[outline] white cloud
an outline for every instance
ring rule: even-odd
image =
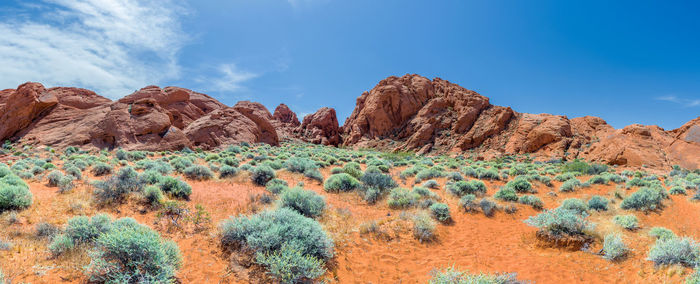
[[[231,63],[232,64],[221,64],[218,68],[218,72],[220,73],[220,77],[215,78],[211,79],[211,90],[227,92],[235,92],[243,89],[242,83],[252,79],[258,77],[258,75],[247,71],[240,70],[236,65]]]
[[[179,68],[176,55],[187,40],[180,28],[179,19],[184,13],[184,8],[171,0],[44,0],[39,6],[29,7],[41,11],[43,16],[6,18],[0,21],[0,88],[13,88],[26,81],[37,81],[49,86],[77,86],[92,89],[110,98],[118,98],[146,85],[154,84],[179,76]]]
[[[656,100],[666,101],[681,105],[685,107],[691,107],[700,106],[700,99],[690,99],[680,98],[676,96],[672,95],[667,95],[669,96],[665,96],[657,97]]]

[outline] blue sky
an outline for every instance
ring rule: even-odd
[[[492,104],[510,106],[518,112],[563,114],[571,118],[584,115],[600,116],[617,128],[633,123],[656,124],[672,130],[700,114],[700,5],[692,1],[521,1],[278,0],[210,0],[188,1],[158,0],[61,0],[27,1],[3,0],[0,6],[0,88],[13,88],[25,81],[38,81],[50,86],[73,86],[89,88],[111,98],[118,98],[146,85],[175,85],[210,94],[228,105],[244,99],[261,102],[271,110],[282,101],[302,116],[324,106],[336,107],[341,124],[352,111],[357,97],[387,76],[415,73],[431,78],[441,77],[490,97]]]

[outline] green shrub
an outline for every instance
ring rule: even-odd
[[[72,239],[75,244],[92,243],[98,236],[112,229],[111,218],[105,214],[99,214],[90,218],[83,216],[77,216],[68,220],[66,229],[65,230],[65,234]]]
[[[0,177],[0,213],[9,210],[15,210],[27,208],[33,203],[33,196],[29,189],[28,185],[18,177],[11,173],[10,173]]]
[[[208,167],[201,165],[193,165],[184,169],[184,174],[188,179],[197,180],[208,180],[212,178],[213,177],[213,173]]]
[[[518,197],[516,192],[514,189],[507,187],[503,187],[496,192],[493,197],[504,201],[509,201],[514,202],[518,201]]]
[[[469,194],[478,195],[482,195],[486,193],[486,185],[482,181],[476,180],[471,180],[469,181],[460,181],[447,185],[447,190],[453,194],[460,197]]]
[[[526,283],[517,280],[517,274],[513,273],[505,274],[475,274],[471,275],[465,272],[459,271],[454,266],[441,270],[434,270],[430,272],[431,278],[428,283],[433,284],[509,284]]]
[[[494,213],[497,208],[496,203],[488,199],[484,198],[479,202],[479,207],[480,207],[485,216],[489,217],[493,216]]]
[[[61,171],[57,170],[53,170],[47,175],[48,185],[48,186],[53,187],[59,186],[58,185],[58,184],[60,180],[62,176],[63,178],[63,174]]]
[[[572,192],[581,187],[583,185],[582,184],[578,179],[574,178],[566,181],[562,184],[559,190],[562,192]]]
[[[71,191],[74,187],[73,180],[74,182],[74,177],[70,175],[67,175],[60,178],[58,185],[59,189],[59,193],[65,193]]]
[[[324,189],[328,192],[345,192],[354,190],[360,187],[360,182],[355,178],[349,174],[345,173],[337,174],[332,175],[325,181],[324,185]]]
[[[618,225],[628,230],[633,230],[638,228],[638,220],[636,216],[634,215],[617,215],[613,218],[613,222]]]
[[[670,265],[679,264],[690,267],[698,265],[698,260],[700,256],[700,246],[693,239],[686,237],[681,238],[677,237],[676,238],[662,239],[658,239],[649,252],[647,259],[654,262],[657,265]]]
[[[359,164],[354,162],[349,162],[344,165],[343,169],[346,174],[348,174],[356,179],[359,179],[362,175],[363,173]]]
[[[239,169],[233,166],[225,165],[223,165],[220,169],[219,174],[219,178],[223,178],[221,179],[233,177],[237,175],[239,171]]]
[[[138,174],[132,167],[124,167],[117,172],[117,174],[112,176],[104,181],[98,181],[93,183],[95,190],[93,191],[93,195],[99,204],[104,205],[114,203],[121,203],[125,200],[127,195],[132,192],[140,192],[144,185],[139,181]]]
[[[257,253],[270,253],[280,250],[285,243],[293,245],[304,255],[312,256],[319,259],[328,260],[333,256],[333,242],[318,222],[302,215],[291,209],[283,207],[272,211],[265,211],[249,217],[237,217],[224,221],[221,226],[221,244],[223,248],[231,250],[243,244]]]
[[[563,173],[554,177],[555,180],[557,181],[564,182],[568,180],[573,179],[576,177],[573,173]]]
[[[609,200],[604,197],[598,195],[594,195],[588,202],[588,207],[590,210],[601,211],[607,211],[608,209]]]
[[[433,180],[427,180],[429,181],[425,181],[422,185],[424,187],[434,189],[439,189],[439,183],[437,181]]]
[[[663,196],[660,190],[648,187],[642,187],[637,191],[633,193],[623,200],[621,204],[621,208],[629,210],[631,209],[648,211],[649,210],[655,210],[661,207],[661,203]]]
[[[436,238],[435,233],[436,228],[436,224],[426,213],[422,212],[413,217],[413,236],[421,242],[428,242],[432,241]]]
[[[475,202],[476,196],[472,194],[468,194],[461,197],[459,202],[459,206],[468,212],[471,211],[476,211],[477,205]]]
[[[256,167],[251,170],[251,180],[256,184],[262,186],[266,186],[267,182],[276,177],[275,171],[270,167],[268,166],[263,165]]]
[[[679,186],[674,186],[669,189],[669,193],[673,195],[686,195],[686,190],[683,188]]]
[[[666,228],[660,227],[655,227],[650,230],[648,234],[653,237],[657,239],[666,239],[675,238],[676,236],[672,231]]]
[[[327,271],[323,267],[323,261],[315,257],[309,255],[305,255],[300,249],[285,242],[280,249],[273,252],[261,253],[257,253],[256,257],[256,261],[268,269],[268,274],[281,283],[304,283],[305,280],[311,280],[322,276]]]
[[[415,206],[419,197],[419,195],[407,189],[403,188],[395,188],[391,190],[391,191],[387,202],[390,208],[397,209],[403,209]]]
[[[447,222],[451,220],[451,217],[449,208],[447,204],[441,203],[434,203],[436,204],[432,204],[429,208],[431,213],[434,218],[441,222]]]
[[[307,217],[314,218],[320,216],[323,212],[326,206],[325,199],[324,197],[317,194],[315,192],[298,187],[283,191],[280,197],[281,206],[293,209]]]
[[[180,198],[187,200],[189,200],[189,196],[191,195],[192,190],[189,184],[188,184],[178,178],[167,176],[162,179],[160,184],[160,188],[163,192],[171,194],[173,197]]]
[[[605,236],[603,246],[604,258],[608,260],[613,261],[618,260],[626,256],[630,249],[624,244],[620,235],[618,234],[609,234]]]
[[[518,202],[522,204],[529,205],[536,209],[542,209],[544,205],[540,198],[536,196],[532,195],[522,195],[518,200]]]
[[[64,170],[65,170],[66,174],[70,175],[74,177],[79,180],[82,179],[82,173],[80,169],[73,165],[70,165],[66,166]]]
[[[92,171],[93,175],[98,176],[102,176],[107,175],[112,173],[113,167],[105,163],[99,162],[93,166]]]
[[[526,178],[522,177],[517,177],[513,180],[509,181],[506,185],[507,188],[510,188],[514,190],[519,193],[529,193],[534,191],[532,185]]]
[[[570,199],[565,199],[560,206],[560,208],[570,210],[574,210],[580,213],[584,213],[588,210],[586,203],[580,199],[576,198],[568,198]]]
[[[527,224],[547,232],[556,237],[567,237],[579,235],[584,235],[587,230],[592,229],[592,225],[586,219],[587,215],[576,210],[558,208],[553,210],[546,210],[536,216],[532,216],[523,222]]]
[[[604,184],[602,185],[608,184],[608,180],[605,176],[601,175],[598,175],[591,177],[588,181],[589,184]]]
[[[274,178],[267,182],[266,187],[266,189],[270,192],[274,194],[278,194],[290,188],[287,182],[281,179]]]
[[[56,257],[71,250],[75,247],[73,240],[69,235],[61,234],[52,239],[51,243],[48,246],[49,251],[51,252],[52,256]]]
[[[432,168],[420,170],[416,175],[415,178],[415,182],[417,183],[422,181],[423,180],[431,179],[441,177],[445,176],[444,175],[444,174],[439,168],[435,167],[430,167]]]
[[[168,283],[173,282],[176,272],[180,268],[182,261],[179,249],[173,241],[164,241],[158,233],[130,218],[123,218],[113,222],[113,229],[99,236],[95,242],[95,248],[90,252],[91,260],[85,271],[89,276],[90,281],[113,283]]]
[[[154,206],[159,204],[163,202],[164,201],[164,197],[163,193],[161,189],[155,186],[148,186],[144,188],[144,190],[143,195],[147,203]]]
[[[361,176],[360,180],[365,188],[375,188],[381,191],[393,188],[397,186],[397,184],[390,175],[383,174],[380,172],[367,172]]]
[[[55,236],[61,233],[61,229],[58,227],[52,224],[44,222],[42,222],[36,225],[36,236],[40,238],[44,238],[51,239]]]
[[[164,176],[160,173],[154,170],[147,170],[139,174],[139,181],[144,184],[147,185],[151,185],[155,184],[160,183]]]

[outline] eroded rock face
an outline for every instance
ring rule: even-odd
[[[326,145],[332,145],[336,146],[340,144],[340,132],[335,110],[327,107],[323,107],[312,114],[305,116],[302,123],[296,131],[301,137],[304,140],[311,143]]]
[[[680,128],[672,131],[667,131],[655,126],[632,125],[616,131],[602,119],[589,116],[570,119],[565,116],[518,113],[507,107],[491,105],[486,97],[439,78],[432,80],[416,75],[406,75],[401,77],[390,77],[382,81],[370,91],[362,94],[357,100],[356,108],[343,126],[343,142],[345,146],[381,148],[387,150],[413,150],[419,153],[457,151],[474,151],[478,158],[492,158],[501,155],[532,153],[541,159],[558,158],[574,159],[581,158],[611,164],[662,168],[677,163],[690,168],[697,168],[700,160],[700,118],[692,121]]]
[[[297,116],[288,106],[284,104],[279,104],[281,105],[277,106],[273,114],[273,119],[282,123],[287,124],[293,127],[296,127],[300,125],[300,121],[298,120]]]
[[[38,83],[26,83],[21,85],[13,92],[6,93],[5,100],[3,108],[0,112],[0,140],[7,139],[31,124],[34,120],[41,117],[53,107],[58,104],[58,100],[55,94],[47,91],[44,86]]]
[[[232,108],[218,109],[195,121],[188,126],[184,131],[185,134],[195,147],[201,147],[207,149],[218,147],[224,145],[236,144],[243,142],[256,143],[276,137],[267,132],[258,123],[242,113],[235,108],[231,107]],[[278,141],[273,141],[274,145],[278,145]]]

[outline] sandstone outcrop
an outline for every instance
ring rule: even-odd
[[[302,140],[315,144],[330,145],[337,146],[340,142],[340,130],[335,110],[327,107],[323,107],[312,114],[305,116],[300,126],[296,131],[298,133]]]

